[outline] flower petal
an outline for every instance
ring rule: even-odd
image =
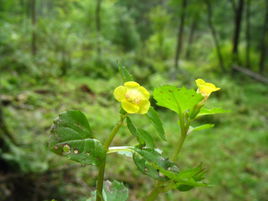
[[[195,81],[197,86],[198,86],[198,93],[201,93],[203,96],[208,97],[212,92],[220,90],[220,88],[217,88],[214,84],[206,82],[205,81],[201,79],[198,79]]]
[[[138,106],[127,101],[123,101],[122,104],[123,109],[128,113],[137,113],[139,110],[140,109],[139,106]]]
[[[195,80],[197,86],[199,87],[201,85],[205,84],[206,82],[202,79],[198,78],[200,79]]]
[[[150,105],[150,101],[148,100],[143,101],[139,106],[140,106],[140,109],[138,113],[143,114],[147,113],[149,109]]]
[[[127,81],[129,82],[125,82],[124,85],[126,87],[132,87],[130,88],[135,87],[139,87],[140,86],[137,82],[131,81]]]
[[[150,93],[143,87],[141,86],[137,89],[146,97],[144,98],[149,99],[150,95]]]
[[[127,88],[123,86],[120,86],[116,88],[113,93],[114,96],[117,101],[122,102],[124,99],[125,101],[125,95],[127,91]]]

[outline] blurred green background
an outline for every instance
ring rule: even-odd
[[[95,177],[98,170],[94,167],[82,167],[50,152],[47,147],[50,126],[57,115],[61,112],[72,109],[79,109],[87,115],[95,135],[99,138],[104,139],[118,119],[119,104],[113,99],[112,92],[122,82],[117,68],[118,63],[125,66],[134,76],[136,80],[152,92],[153,88],[166,84],[196,88],[193,81],[198,77],[214,83],[222,89],[210,97],[209,104],[231,110],[231,113],[199,119],[198,121],[217,124],[214,128],[191,135],[187,140],[182,150],[178,163],[183,168],[192,167],[202,162],[208,170],[207,179],[214,186],[207,188],[197,188],[189,192],[172,192],[162,195],[158,200],[200,201],[268,201],[268,195],[268,49],[268,0],[130,0],[0,0],[0,201],[40,201],[53,199],[68,201],[74,200],[85,201],[95,188]],[[138,172],[131,159],[112,154],[108,159],[106,178],[121,180],[130,190],[129,201],[141,200],[150,190],[154,181]],[[178,136],[178,129],[175,114],[158,107],[166,132],[168,143],[163,143],[156,137],[157,144],[169,155]],[[124,127],[114,141],[114,145],[135,144],[135,141]],[[136,123],[151,132],[155,131],[139,115],[135,115]]]

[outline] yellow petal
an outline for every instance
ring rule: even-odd
[[[212,92],[220,90],[220,88],[217,88],[214,84],[206,82],[205,81],[201,79],[198,79],[195,81],[198,87],[198,92],[202,94],[203,96],[208,97]]]
[[[115,89],[113,94],[116,100],[120,102],[123,102],[121,101],[125,100],[125,95],[127,91],[127,88],[123,86],[120,86]]]
[[[207,83],[202,79],[198,79],[196,80],[195,81],[197,86],[199,87],[201,85]]]
[[[129,82],[125,82],[124,85],[124,86],[129,87],[136,87],[140,86],[137,82],[131,81],[127,81]]]
[[[122,104],[123,109],[128,113],[137,113],[139,110],[140,109],[139,106],[138,106],[127,101],[123,101]]]
[[[150,95],[150,93],[143,87],[141,86],[137,89],[146,97],[144,98],[149,99]]]
[[[138,113],[143,114],[147,113],[149,109],[150,105],[150,101],[148,100],[143,101],[139,106],[140,106],[140,109]]]

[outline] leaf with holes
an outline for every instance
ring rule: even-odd
[[[205,169],[201,165],[195,168],[187,170],[179,171],[179,169],[174,163],[163,157],[160,153],[153,149],[147,148],[138,149],[140,148],[134,148],[135,153],[133,155],[133,159],[138,169],[143,173],[155,179],[159,180],[164,181],[163,185],[164,185],[166,189],[177,189],[181,191],[186,191],[199,186],[207,186],[207,184],[201,181],[204,179]]]
[[[143,173],[155,179],[161,180],[164,181],[166,180],[166,177],[160,174],[160,169],[170,169],[177,170],[177,168],[174,163],[165,158],[157,151],[153,149],[149,148],[145,148],[141,149],[137,148],[134,148],[135,153],[133,155],[133,159],[138,169]]]
[[[157,101],[157,105],[167,108],[179,114],[187,111],[191,111],[195,105],[199,103],[203,98],[200,94],[196,93],[193,89],[179,88],[172,86],[167,85],[155,89],[153,93],[153,98]]]
[[[84,114],[79,111],[68,111],[59,115],[59,116],[54,122],[51,132],[50,140],[49,145],[50,149],[57,154],[64,156],[72,160],[80,163],[86,165],[100,165],[103,160],[105,156],[105,152],[101,143],[96,139],[92,139],[92,132],[89,125],[88,121]]]

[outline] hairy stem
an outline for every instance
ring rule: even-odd
[[[120,120],[113,129],[111,133],[107,139],[104,144],[104,149],[106,153],[103,163],[101,164],[99,168],[99,172],[97,180],[97,186],[96,201],[103,201],[103,197],[102,192],[103,188],[104,176],[106,163],[106,159],[107,153],[109,149],[109,147],[113,140],[115,136],[118,132],[120,128],[123,124],[124,120],[125,119],[127,115],[121,115],[121,119]]]

